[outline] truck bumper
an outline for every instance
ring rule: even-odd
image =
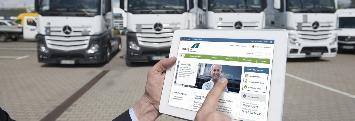
[[[170,48],[170,46],[166,47],[161,47],[155,48],[142,46],[138,44],[137,38],[135,34],[133,33],[128,33],[127,36],[127,45],[126,58],[126,62],[145,62],[158,61],[169,56]]]
[[[299,58],[318,57],[334,57],[337,55],[338,47],[337,40],[334,34],[334,37],[331,37],[327,39],[319,40],[313,40],[303,39],[293,36],[296,34],[290,34],[289,32],[288,47],[288,53],[287,57],[290,58]]]
[[[76,50],[67,51],[48,48],[45,41],[43,36],[41,35],[42,36],[37,36],[37,54],[38,62],[42,63],[51,64],[98,64],[105,63],[106,61],[106,47],[105,42],[101,41],[90,40],[88,48]],[[95,43],[98,47],[94,52],[90,51],[92,47]],[[103,39],[105,38],[100,38]]]
[[[38,51],[38,60],[40,63],[55,64],[96,64],[103,63],[105,62],[103,54],[101,53],[88,54],[85,50],[66,51],[52,50],[54,49],[48,49],[48,52],[46,53]]]
[[[355,50],[355,36],[338,36],[338,46],[340,50]]]

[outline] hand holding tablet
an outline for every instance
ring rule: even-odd
[[[222,113],[228,116],[235,121],[243,120],[252,121],[282,121],[283,97],[286,66],[287,44],[288,35],[286,31],[282,30],[177,30],[174,35],[170,52],[170,57],[177,57],[175,65],[168,69],[166,73],[162,94],[159,107],[160,112],[166,114],[186,119],[193,120],[198,112],[198,115],[207,114],[213,114],[211,119],[214,117],[220,117]],[[211,95],[209,92],[214,92],[214,85],[220,84],[216,79],[224,77],[227,81],[226,87],[222,89],[222,93],[212,93],[213,102],[217,103],[211,107],[220,112],[214,112],[211,110],[205,111],[205,104],[211,106],[209,102]],[[208,115],[203,117],[196,116],[196,120],[201,118],[205,121]],[[203,102],[208,98],[207,104]],[[214,69],[214,65],[220,65]]]

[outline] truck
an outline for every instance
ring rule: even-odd
[[[337,0],[273,0],[273,10],[271,16],[273,16],[273,20],[270,21],[270,25],[275,28],[286,29],[289,35],[288,42],[288,58],[305,58],[310,57],[314,58],[329,57],[335,57],[337,53],[337,32],[336,30],[337,18],[335,13],[337,8]]]
[[[125,60],[127,66],[131,66],[137,62],[152,62],[160,60],[164,58],[168,57],[169,52],[174,31],[180,29],[196,29],[201,27],[204,23],[203,10],[196,5],[198,4],[197,0],[120,0],[122,5],[121,4],[121,9],[125,11],[123,19],[124,21],[123,25],[127,28],[127,45],[126,43],[127,48]]]
[[[338,9],[336,13],[337,13],[338,21],[338,35],[337,40],[338,38],[338,46],[340,51],[354,51],[355,49],[355,6],[350,6],[352,7],[342,9]]]
[[[14,41],[18,41],[21,36],[22,32],[22,31],[21,27],[17,23],[12,20],[10,20],[0,19],[0,40],[2,40],[6,42],[6,41],[10,40]]]
[[[267,5],[267,1],[265,0],[202,0],[203,4],[203,9],[207,10],[206,14],[207,24],[207,28],[210,29],[264,29],[266,26],[266,12],[265,12]]]
[[[112,11],[111,0],[35,0],[35,9],[39,14],[36,18],[36,33],[35,38],[37,42],[37,54],[39,63],[56,64],[103,64],[109,62],[113,53],[119,50],[120,39],[112,36]]]

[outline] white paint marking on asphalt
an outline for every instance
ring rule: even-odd
[[[13,50],[26,51],[35,51],[38,49],[34,48],[0,48],[0,50]]]
[[[306,83],[322,88],[336,93],[349,97],[355,99],[355,95],[353,95],[349,93],[338,90],[324,85],[311,81],[307,80],[297,76],[287,73],[286,72],[286,76],[289,76],[290,77]]]
[[[19,60],[24,59],[30,57],[29,55],[24,55],[26,56],[17,57],[16,60]]]
[[[20,56],[0,56],[0,59],[15,59],[19,57],[22,57]]]

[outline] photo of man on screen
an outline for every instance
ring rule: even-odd
[[[222,78],[222,66],[218,64],[213,64],[212,66],[211,64],[210,70],[210,74],[211,78],[210,81],[206,82],[202,85],[202,89],[207,90],[211,90],[216,82],[220,80],[228,80],[224,78]],[[227,87],[223,90],[226,92],[228,92],[228,88]]]

